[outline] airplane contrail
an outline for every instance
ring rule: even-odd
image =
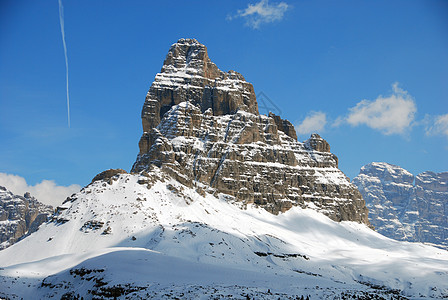
[[[68,63],[67,50],[65,38],[64,20],[64,16],[63,7],[61,0],[58,0],[59,6],[59,16],[62,39],[65,57],[66,71],[66,88],[67,106],[67,110],[68,126],[70,129],[70,111],[69,90],[69,86],[68,67]]]

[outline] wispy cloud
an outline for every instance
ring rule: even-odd
[[[433,135],[444,135],[448,138],[448,114],[444,114],[444,115],[431,116],[427,115],[425,118],[424,123],[426,123],[425,131],[428,136]]]
[[[417,109],[414,99],[410,96],[408,92],[400,88],[396,82],[392,86],[393,92],[389,97],[378,96],[376,100],[372,101],[367,100],[363,100],[356,104],[356,106],[349,108],[349,112],[347,116],[338,118],[333,125],[337,126],[346,123],[352,126],[366,125],[371,128],[379,131],[386,135],[397,134],[405,134],[412,126]]]
[[[22,195],[27,192],[28,192],[38,200],[45,204],[51,205],[55,207],[62,204],[65,199],[72,194],[78,192],[82,186],[75,184],[68,186],[59,186],[52,180],[45,180],[35,185],[28,185],[26,181],[23,177],[16,175],[4,173],[0,173],[0,186],[4,186],[14,194]]]
[[[227,19],[231,20],[235,18],[244,18],[246,21],[246,25],[254,29],[259,29],[260,25],[266,23],[270,23],[282,20],[285,13],[290,7],[287,3],[283,2],[269,4],[269,0],[262,0],[255,4],[249,4],[245,9],[237,11],[236,15],[229,15]]]
[[[298,134],[302,134],[319,133],[323,131],[327,123],[326,114],[323,112],[317,111],[319,112],[312,112],[299,124],[295,125],[295,128]]]

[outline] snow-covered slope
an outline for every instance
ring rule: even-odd
[[[379,233],[398,240],[429,243],[448,249],[448,172],[437,173],[425,172],[415,176],[401,167],[382,162],[373,162],[361,168],[360,174],[352,180],[357,186],[364,198],[369,209],[369,220]]]
[[[32,235],[0,253],[0,297],[19,298],[71,297],[82,296],[86,299],[97,297],[127,296],[131,298],[185,298],[189,299],[221,297],[271,299],[310,295],[317,297],[340,297],[345,293],[367,298],[375,295],[386,298],[404,296],[413,298],[448,296],[448,252],[428,246],[391,240],[371,230],[365,225],[353,222],[335,222],[315,210],[294,207],[284,213],[275,215],[249,204],[244,210],[228,196],[200,193],[177,182],[155,168],[146,175],[117,174],[110,179],[96,181],[65,202],[51,222],[44,224]]]

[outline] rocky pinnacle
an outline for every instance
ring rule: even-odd
[[[157,74],[148,92],[142,111],[143,133],[139,143],[140,151],[131,171],[137,173],[149,172],[154,167],[158,167],[183,184],[217,195],[222,195],[244,205],[253,203],[275,214],[286,211],[293,206],[310,207],[322,212],[337,222],[346,220],[369,224],[365,202],[357,189],[338,168],[338,159],[330,150],[329,144],[317,134],[313,134],[310,139],[302,143],[297,141],[296,133],[292,124],[271,113],[267,116],[259,114],[253,86],[235,71],[223,72],[209,59],[206,47],[194,39],[182,39],[172,45],[165,59],[161,72]]]

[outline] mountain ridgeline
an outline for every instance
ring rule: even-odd
[[[292,124],[271,113],[267,116],[259,114],[253,86],[235,71],[223,72],[209,59],[206,47],[194,39],[182,39],[172,45],[166,57],[161,72],[157,74],[146,97],[142,112],[143,134],[139,143],[140,152],[131,172],[144,174],[156,166],[186,186],[193,187],[202,193],[226,194],[236,201],[245,204],[256,204],[275,214],[286,211],[293,206],[312,207],[336,221],[346,220],[369,224],[367,207],[359,191],[338,168],[338,159],[330,150],[329,144],[316,133],[303,143],[299,142]]]

